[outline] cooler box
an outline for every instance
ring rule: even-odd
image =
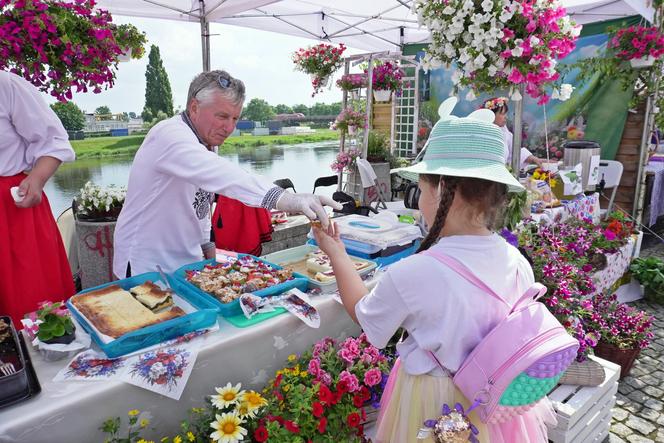
[[[577,140],[573,140],[565,143],[564,148],[564,164],[565,168],[572,168],[580,163],[583,165],[582,178],[583,191],[595,191],[596,186],[599,182],[599,168],[601,148],[599,144],[595,141]]]
[[[346,247],[347,252],[351,255],[372,260],[383,266],[389,265],[400,259],[411,255],[417,250],[422,234],[418,226],[357,215],[350,215],[333,219],[339,228],[341,239]],[[315,244],[312,231],[309,234],[310,244]]]

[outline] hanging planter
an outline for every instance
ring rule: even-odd
[[[391,90],[374,90],[373,93],[374,99],[378,102],[388,102],[391,100],[392,92]]]
[[[630,65],[635,69],[640,69],[647,68],[653,66],[653,65],[656,60],[656,58],[652,56],[646,56],[646,57],[630,59]]]
[[[353,125],[349,125],[348,128],[348,134],[351,135],[355,135],[357,132],[357,126]]]
[[[126,48],[124,52],[122,54],[118,55],[118,61],[121,62],[128,62],[131,60],[132,56],[132,49],[130,48]]]
[[[319,77],[318,74],[310,74],[311,82],[321,88],[327,87],[329,83],[330,79],[330,75]]]
[[[314,89],[312,96],[314,96],[325,86],[329,83],[330,76],[343,65],[342,53],[347,49],[342,43],[337,47],[327,44],[322,43],[311,47],[298,49],[292,56],[295,65],[295,69],[310,74],[312,85]]]

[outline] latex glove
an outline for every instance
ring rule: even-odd
[[[277,210],[292,213],[302,213],[312,220],[319,220],[323,228],[326,230],[329,224],[328,216],[323,206],[328,206],[338,210],[342,209],[342,205],[330,198],[325,196],[319,196],[312,194],[296,194],[286,191],[279,198],[275,207]]]

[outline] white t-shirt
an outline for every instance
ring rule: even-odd
[[[433,257],[417,254],[392,265],[371,293],[362,298],[355,309],[358,320],[371,343],[381,349],[401,326],[410,334],[397,348],[406,372],[413,375],[439,372],[438,366],[429,353],[433,351],[441,364],[454,373],[467,356],[481,340],[507,313],[507,307],[469,282]],[[488,286],[512,305],[534,281],[532,269],[522,254],[496,233],[489,236],[458,236],[444,237],[431,248],[456,259],[465,265]]]
[[[50,156],[65,162],[73,161],[76,156],[68,140],[68,135],[61,122],[54,112],[50,109],[37,89],[23,78],[8,72],[0,71],[0,176],[12,176],[33,168],[39,157]]]
[[[507,165],[511,165],[512,154],[513,144],[513,135],[509,129],[505,125],[500,128],[503,132],[505,141],[505,156]],[[526,161],[532,154],[526,147],[522,147],[520,151],[520,168],[523,169],[527,165]]]
[[[180,115],[161,122],[151,129],[135,156],[130,172],[126,199],[117,223],[114,236],[114,273],[119,277],[125,277],[128,261],[131,266],[132,275],[155,271],[158,263],[167,273],[172,272],[183,265],[203,259],[200,245],[209,241],[211,192],[235,198],[250,206],[260,206],[269,190],[275,186],[264,178],[250,173],[205,148]]]

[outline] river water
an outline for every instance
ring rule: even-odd
[[[330,167],[338,150],[338,141],[310,143],[293,145],[265,146],[222,156],[249,171],[263,175],[271,181],[283,178],[291,178],[297,192],[312,193],[315,178],[334,174]],[[117,158],[113,157],[100,159],[81,159],[69,164],[63,164],[47,184],[44,189],[48,197],[55,217],[71,206],[72,200],[88,180],[103,186],[113,184],[127,186],[128,179],[133,157]],[[318,188],[316,194],[331,196],[336,187]]]

